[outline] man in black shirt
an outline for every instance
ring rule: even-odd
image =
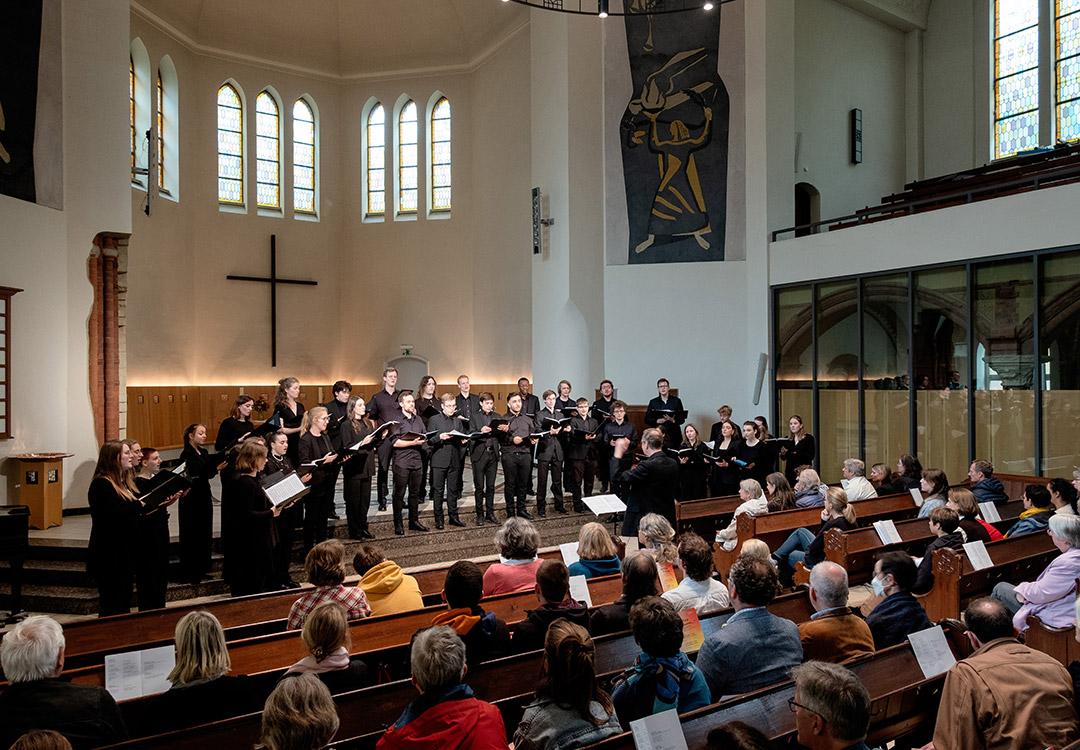
[[[476,508],[476,522],[478,526],[485,522],[497,524],[494,512],[494,497],[499,455],[498,434],[491,427],[492,420],[499,415],[494,414],[494,396],[490,393],[480,393],[480,408],[471,418],[468,432],[483,432],[489,436],[474,440],[471,446],[470,455],[474,481],[474,492]]]
[[[624,515],[622,536],[635,536],[638,531],[638,523],[641,517],[650,513],[662,514],[675,528],[675,495],[678,485],[678,462],[663,452],[663,438],[658,427],[643,431],[640,446],[645,457],[629,470],[621,469],[612,475],[612,482],[625,488],[627,510]]]
[[[457,504],[462,492],[461,475],[460,471],[464,453],[462,439],[451,435],[452,431],[462,432],[456,412],[455,396],[444,393],[440,400],[441,412],[431,417],[427,424],[427,431],[438,431],[438,434],[431,436],[428,441],[431,448],[430,463],[432,474],[432,494],[436,529],[443,529],[443,501],[445,496],[449,521],[451,525],[460,527],[466,525],[459,520]]]
[[[610,456],[608,470],[609,477],[613,477],[618,470],[625,464],[625,468],[629,468],[632,461],[632,447],[637,438],[636,429],[626,418],[626,408],[624,403],[620,401],[614,401],[612,407],[612,419],[608,421],[602,426],[600,434],[600,442],[606,446]]]
[[[421,454],[426,442],[424,435],[426,427],[422,419],[416,414],[414,397],[411,391],[404,391],[399,394],[398,400],[401,411],[399,423],[392,428],[390,438],[386,441],[392,445],[393,452],[392,459],[394,481],[393,492],[393,511],[395,535],[404,535],[402,512],[406,489],[408,489],[408,503],[409,529],[415,531],[428,531],[427,527],[420,523],[419,518],[418,500],[422,478],[423,465]],[[412,433],[420,436],[406,439],[397,436]]]
[[[669,381],[665,378],[661,378],[657,381],[658,395],[649,402],[645,417],[645,424],[650,427],[659,427],[663,433],[665,446],[673,448],[678,447],[681,443],[681,432],[680,427],[687,417],[679,396],[669,395]]]
[[[459,376],[457,380],[459,391],[456,400],[456,414],[458,421],[457,429],[463,432],[469,432],[469,427],[472,417],[480,411],[480,404],[478,396],[471,394],[471,386],[469,377],[463,374]],[[459,449],[461,453],[459,464],[457,470],[457,481],[459,487],[463,487],[463,478],[465,462],[465,457],[468,451],[466,445],[461,445]]]
[[[592,483],[592,467],[590,462],[593,454],[592,450],[598,442],[598,421],[589,414],[588,400],[579,397],[576,404],[577,410],[570,423],[571,432],[565,460],[570,466],[571,482],[570,487],[575,512],[583,512],[582,495],[591,495]]]
[[[351,384],[343,379],[333,383],[332,390],[334,398],[324,405],[328,412],[330,418],[328,424],[327,433],[333,444],[335,450],[340,450],[340,430],[347,413],[347,405],[351,395]],[[328,517],[335,520],[339,518],[333,499],[328,505]],[[333,468],[333,481],[335,488],[340,470],[340,464],[335,464]]]
[[[533,418],[522,413],[520,393],[512,393],[507,400],[508,411],[504,418],[508,421],[498,428],[502,440],[501,457],[504,473],[504,489],[507,517],[519,516],[528,519],[532,519],[527,509],[526,485],[531,475],[531,452],[536,439],[530,437],[533,432]]]
[[[518,380],[518,391],[521,401],[521,413],[533,420],[536,414],[540,411],[541,405],[538,397],[532,393],[532,386],[528,378],[523,377]],[[530,466],[527,478],[527,484],[526,495],[534,495],[534,487],[532,470]]]
[[[384,422],[398,419],[398,398],[399,392],[396,388],[398,373],[396,368],[385,368],[382,376],[383,388],[370,399],[367,406],[368,417],[373,420],[376,426]],[[377,455],[378,460],[377,481],[377,495],[378,507],[380,511],[385,511],[387,502],[388,486],[388,476],[391,460],[391,446],[390,441],[386,441],[384,450],[381,445]]]
[[[613,383],[608,379],[604,379],[599,384],[600,397],[591,406],[591,415],[602,427],[606,417],[611,417],[615,400]],[[595,465],[594,472],[601,482],[601,494],[608,493],[610,480],[609,463],[611,455],[610,446],[599,440],[594,447],[592,460]]]

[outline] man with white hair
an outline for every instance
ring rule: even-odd
[[[0,695],[0,747],[7,747],[28,730],[54,730],[64,735],[76,750],[110,744],[126,739],[126,731],[115,701],[107,691],[100,687],[75,685],[59,679],[64,663],[65,640],[61,626],[54,619],[44,616],[34,616],[22,621],[4,636],[0,648],[0,662],[4,675],[11,682]]]
[[[842,477],[841,484],[847,495],[850,502],[878,497],[875,487],[865,476],[865,465],[862,460],[855,458],[849,458],[844,460],[842,467]]]
[[[873,636],[865,620],[852,612],[848,606],[849,583],[846,570],[835,562],[825,561],[817,564],[810,570],[809,591],[810,601],[815,610],[810,620],[799,625],[799,634],[806,660],[816,660],[840,663],[856,657],[875,653]]]
[[[389,728],[377,744],[377,750],[393,750],[397,748],[454,748],[458,750],[505,750],[508,744],[501,712],[491,704],[475,698],[472,689],[463,682],[466,673],[465,646],[462,640],[449,626],[434,626],[417,632],[412,639],[410,656],[412,681],[421,695],[409,705],[396,723]]]

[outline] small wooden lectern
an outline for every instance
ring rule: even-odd
[[[62,525],[62,493],[63,487],[62,460],[73,455],[62,453],[31,453],[14,455],[10,457],[20,462],[20,472],[16,486],[18,491],[17,503],[30,506],[30,528],[43,529]]]

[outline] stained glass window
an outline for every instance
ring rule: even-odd
[[[414,101],[408,101],[402,108],[399,115],[398,132],[399,161],[398,166],[398,213],[406,214],[417,212],[418,153],[417,144],[417,109]]]
[[[315,191],[316,181],[315,140],[316,136],[315,120],[312,108],[303,98],[295,102],[293,112],[293,163],[294,210],[299,213],[315,214]]]
[[[256,177],[257,207],[275,210],[280,210],[280,125],[279,106],[275,98],[268,91],[262,91],[256,99]]]
[[[1080,138],[1080,0],[1056,0],[1055,29],[1056,36],[1055,55],[1056,105],[1056,129],[1058,141],[1069,141]]]
[[[994,51],[994,81],[995,103],[994,129],[995,159],[1039,146],[1039,113],[1038,109],[1039,89],[1038,51],[1039,45],[1039,0],[995,0]]]
[[[431,150],[430,167],[431,211],[449,211],[451,207],[451,110],[448,98],[442,97],[436,102],[431,114]]]
[[[129,93],[130,115],[130,156],[132,180],[135,181],[136,177],[134,172],[136,155],[136,101],[135,97],[136,83],[135,67],[133,60],[133,56],[129,56]]]
[[[219,203],[233,205],[244,205],[243,181],[244,167],[243,144],[243,106],[242,101],[235,88],[227,83],[220,87],[217,96],[218,178],[218,189]]]
[[[366,215],[371,216],[383,216],[385,212],[385,111],[381,103],[377,103],[369,112],[366,125],[366,158],[367,196]]]
[[[168,193],[165,184],[165,143],[164,130],[165,126],[164,109],[164,87],[160,70],[158,71],[156,89],[156,100],[157,112],[156,116],[157,138],[157,161],[158,185],[159,191]]]

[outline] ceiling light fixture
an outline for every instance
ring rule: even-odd
[[[578,15],[583,15],[604,18],[611,16],[643,15],[647,16],[679,13],[708,11],[734,0],[622,0],[617,9],[611,9],[609,0],[511,0],[518,4],[541,10]]]
[[[598,0],[598,14],[599,18],[603,19],[608,17],[609,0]]]

